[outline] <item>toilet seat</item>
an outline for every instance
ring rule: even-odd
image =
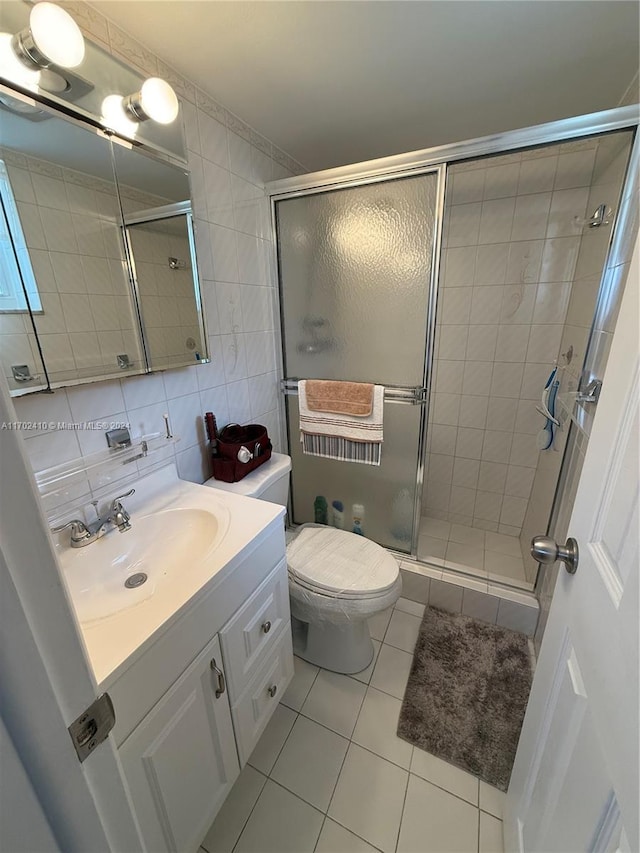
[[[399,571],[397,561],[379,545],[361,536],[331,527],[309,525],[303,527],[287,549],[288,572],[291,583],[315,595],[356,601],[383,598],[397,586]]]

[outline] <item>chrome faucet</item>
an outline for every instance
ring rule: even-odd
[[[121,533],[131,529],[130,516],[121,503],[121,499],[136,493],[133,488],[127,492],[113,499],[108,511],[102,515],[99,515],[95,522],[87,523],[79,519],[73,519],[60,526],[51,528],[52,533],[58,533],[68,528],[71,530],[70,541],[71,547],[76,548],[84,547],[94,542],[108,532],[109,525],[116,527]],[[97,513],[97,500],[94,504]]]

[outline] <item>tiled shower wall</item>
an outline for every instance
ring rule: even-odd
[[[202,347],[198,315],[194,298],[190,247],[185,216],[136,225],[128,229],[135,261],[136,276],[151,364],[155,369],[197,358],[196,353]],[[168,257],[177,259],[179,266],[171,268]]]
[[[544,421],[535,411],[543,386],[560,351],[564,322],[570,299],[582,229],[573,220],[586,214],[596,150],[594,141],[583,141],[457,165],[450,169],[446,201],[437,326],[434,391],[429,417],[427,470],[422,514],[518,537],[521,531],[538,461],[536,435]]]
[[[538,568],[529,551],[529,542],[535,534],[546,533],[572,414],[576,406],[570,396],[578,387],[594,318],[601,281],[611,237],[611,226],[582,229],[570,299],[563,329],[560,349],[561,353],[572,353],[570,363],[561,358],[560,386],[558,415],[563,425],[557,432],[553,452],[540,453],[521,535],[521,542],[527,580],[534,583]],[[587,209],[590,215],[601,204],[605,204],[617,214],[621,189],[628,160],[632,134],[622,133],[598,139]],[[625,267],[612,269],[609,274],[612,279],[612,296],[606,317],[596,322],[589,360],[595,376],[602,377],[611,342],[622,291],[621,283],[629,262]],[[594,407],[587,404],[581,407],[580,452],[571,449],[568,455],[574,465],[585,453]],[[572,506],[573,496],[567,492],[563,498]]]
[[[27,421],[78,422],[130,421],[133,432],[142,433],[163,429],[162,413],[169,412],[174,433],[182,438],[174,453],[181,478],[200,483],[210,475],[201,418],[203,411],[214,411],[219,423],[257,421],[266,424],[277,448],[282,442],[277,406],[276,347],[273,304],[274,286],[268,262],[270,248],[267,209],[263,189],[266,182],[306,171],[302,166],[258,134],[84,2],[63,2],[87,36],[148,76],[159,75],[171,82],[181,99],[194,204],[197,249],[212,364],[58,390],[52,395],[32,395],[14,400],[19,420]],[[31,462],[36,470],[106,448],[103,429],[55,429],[24,431]],[[91,496],[70,495],[68,512]]]

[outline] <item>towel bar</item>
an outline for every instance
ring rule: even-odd
[[[426,397],[427,389],[421,386],[385,386],[384,395],[385,402],[408,404],[409,405],[423,405],[426,401]],[[294,378],[282,379],[280,383],[281,391],[286,395],[298,395],[298,383],[299,379]]]

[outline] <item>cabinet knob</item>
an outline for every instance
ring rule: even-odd
[[[271,622],[269,621],[265,621],[261,626],[263,633],[268,634],[271,629]]]
[[[215,658],[212,658],[210,662],[210,667],[212,671],[216,674],[218,685],[214,695],[218,698],[224,693],[226,688],[224,675],[221,669],[216,664]]]
[[[268,688],[268,693],[271,698],[272,698],[276,695],[277,691],[277,685],[272,685],[272,686]]]

